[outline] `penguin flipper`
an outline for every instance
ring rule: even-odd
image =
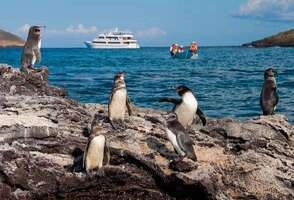
[[[206,118],[204,114],[200,109],[199,106],[196,111],[196,113],[200,118],[202,122],[203,126],[207,125],[206,124]]]
[[[109,119],[109,121],[113,129],[116,130],[119,128],[117,127],[112,119]]]
[[[277,92],[277,88],[275,86],[275,90],[274,95],[276,99],[275,105],[277,105],[279,101],[279,96]]]
[[[132,114],[131,102],[128,96],[127,97],[126,104],[129,116],[133,115]]]
[[[274,108],[272,114],[275,114],[276,105],[278,104],[279,100],[279,96],[277,92],[277,88],[275,87],[274,91],[275,89],[274,96],[275,97]]]
[[[159,102],[167,102],[174,103],[176,105],[180,104],[182,101],[181,99],[178,99],[165,97],[165,98],[160,99]]]
[[[89,139],[84,152],[83,157],[83,169],[86,169],[87,168],[86,164],[87,166],[86,161],[87,154],[90,144],[91,140]]]
[[[263,109],[262,100],[262,95],[263,91],[261,91],[259,102],[261,108]]]
[[[104,150],[103,165],[108,165],[110,161],[110,153],[109,144],[106,138]]]

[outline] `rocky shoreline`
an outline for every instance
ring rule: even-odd
[[[258,48],[269,47],[294,47],[294,29],[290,29],[292,30],[285,31],[269,37],[263,38],[265,39],[258,40],[248,43],[242,44],[242,46],[247,47],[254,47]]]
[[[21,38],[16,35],[6,31],[0,29],[0,48],[15,47],[23,47],[25,43],[25,41]]]
[[[141,108],[134,106],[134,113],[126,122],[126,130],[119,132],[113,130],[107,119],[107,105],[85,104],[66,98],[66,90],[48,85],[48,71],[45,67],[40,71],[25,75],[7,65],[0,65],[0,195],[1,199],[219,199],[294,199],[294,126],[289,124],[285,116],[279,114],[272,116],[262,116],[246,121],[226,118],[222,119],[209,118],[205,127],[198,123],[188,131],[195,144],[196,154],[198,158],[197,164],[188,159],[177,163],[171,162],[176,156],[172,147],[165,134],[161,123],[163,111]],[[110,164],[104,167],[96,173],[72,172],[73,152],[76,147],[84,149],[88,140],[89,130],[93,122],[101,127],[100,133],[105,135],[109,142],[111,154]]]

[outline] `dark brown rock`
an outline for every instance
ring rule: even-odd
[[[17,69],[13,69],[11,66],[0,64],[0,94],[4,95],[8,94],[13,95],[22,95],[33,96],[35,95],[58,96],[62,97],[66,96],[66,90],[59,88],[50,86],[48,83],[48,74],[49,76],[48,70],[45,66],[35,71],[33,71],[29,74],[22,73]]]

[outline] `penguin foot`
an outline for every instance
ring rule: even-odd
[[[183,156],[182,158],[178,158],[170,162],[169,167],[171,169],[175,171],[182,172],[188,172],[192,170],[197,169],[198,165],[194,162],[190,161],[192,160],[187,159],[183,159]]]
[[[173,160],[170,162],[179,162],[183,160],[185,158],[183,157],[178,157],[180,156],[177,157]]]
[[[116,122],[111,120],[109,120],[110,123],[113,129],[116,130],[118,129],[118,126]]]
[[[113,128],[114,129],[120,131],[120,132],[126,130],[127,127],[126,126],[124,122],[120,120],[118,121],[112,121],[110,120],[111,125]]]
[[[106,176],[105,175],[105,174],[104,170],[100,168],[100,169],[97,170],[95,174],[100,177]]]

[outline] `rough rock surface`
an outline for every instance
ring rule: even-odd
[[[8,65],[4,64],[0,64],[0,95],[15,95],[38,96],[42,95],[51,96],[59,96],[63,97],[66,95],[66,91],[64,89],[53,87],[48,84],[48,70],[46,67],[42,67],[36,70],[36,72],[28,74],[20,73],[19,69],[15,69]]]
[[[163,130],[162,120],[164,112],[134,107],[134,115],[126,120],[126,129],[122,131],[113,130],[107,119],[107,106],[95,104],[83,104],[60,96],[57,88],[51,91],[52,87],[47,84],[42,85],[42,92],[25,81],[21,92],[10,93],[4,87],[5,83],[16,85],[23,75],[15,75],[15,83],[10,79],[2,78],[14,72],[1,73],[0,123],[0,199],[220,199],[294,199],[294,128],[283,115],[260,117],[246,121],[240,121],[232,119],[208,119],[208,126],[202,127],[199,122],[188,131],[195,143],[195,149],[198,159],[197,163],[187,159],[175,163],[177,157]],[[77,147],[84,149],[87,143],[90,124],[101,127],[99,134],[105,134],[109,142],[111,153],[111,163],[94,173],[72,172],[73,150]],[[40,76],[32,75],[32,80],[39,83]]]
[[[259,40],[244,44],[241,46],[247,46],[245,47],[251,46],[259,48],[262,47],[273,47],[277,46],[282,47],[294,47],[294,29],[292,29],[287,31],[279,33],[275,35]]]

